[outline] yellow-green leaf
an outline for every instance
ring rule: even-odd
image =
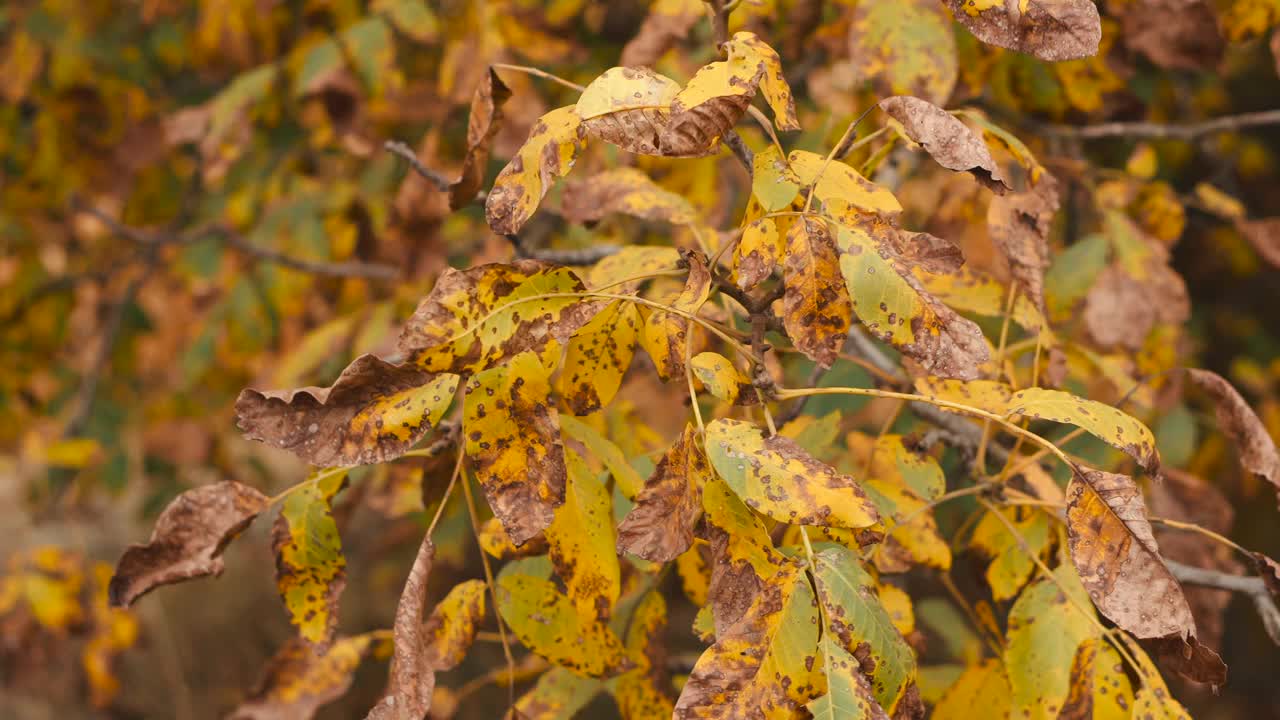
[[[346,473],[342,471],[322,470],[306,480],[286,497],[272,531],[272,544],[277,562],[277,585],[293,623],[303,638],[313,644],[324,646],[331,640],[337,620],[337,603],[345,584],[345,558],[342,552],[341,541],[332,511],[332,499],[346,484]]]
[[[680,257],[677,248],[662,246],[640,246],[628,245],[598,262],[588,270],[585,279],[588,287],[595,291],[605,291],[621,294],[633,292],[640,282],[630,279],[677,268]]]
[[[995,601],[1004,601],[1016,596],[1031,576],[1036,567],[1033,560],[999,519],[988,511],[975,527],[970,541],[971,546],[991,560],[984,574]],[[1028,507],[1013,507],[1001,511],[1015,528],[1029,549],[1038,556],[1044,554],[1050,539],[1050,528],[1048,518],[1040,509]]]
[[[825,156],[801,150],[793,150],[788,157],[788,162],[803,187],[813,187],[814,204],[812,208],[842,223],[856,223],[867,213],[879,214],[889,217],[902,213],[902,206],[891,192],[867,179],[846,163],[835,159],[828,163]]]
[[[841,278],[840,259],[826,223],[816,218],[804,217],[792,223],[786,238],[784,273],[783,324],[796,347],[824,368],[833,365],[846,341],[853,314],[853,307]]]
[[[572,600],[560,592],[552,581],[519,573],[512,573],[499,577],[497,584],[498,608],[503,618],[519,640],[532,651],[551,662],[587,677],[606,677],[630,668],[630,662],[620,641],[611,629],[593,616],[584,616],[577,611]]]
[[[550,371],[532,352],[515,355],[508,364],[477,373],[468,384],[464,405],[465,452],[493,510],[516,545],[523,545],[551,524],[556,509],[565,501],[566,469],[557,412],[551,402]]]
[[[604,688],[604,683],[598,679],[581,676],[563,667],[554,667],[541,675],[534,686],[518,699],[515,706],[516,716],[521,720],[570,720]]]
[[[569,340],[563,360],[563,367],[556,380],[557,388],[567,407],[574,415],[585,415],[600,409],[613,400],[632,361],[639,333],[640,315],[634,302],[615,301],[599,312]]]
[[[813,457],[789,438],[777,435],[765,438],[760,429],[751,423],[730,419],[717,419],[708,425],[706,431],[707,454],[717,472],[747,505],[778,521],[796,524],[856,528],[866,527],[875,523],[879,517],[874,505],[854,480]]]
[[[794,202],[801,187],[801,181],[777,146],[770,145],[765,149],[756,153],[753,158],[752,193],[764,211],[771,213],[786,209]]]
[[[1058,568],[1051,578],[1041,577],[1026,588],[1010,610],[1004,660],[1011,693],[1012,707],[1022,710],[1023,716],[1033,720],[1056,720],[1069,695],[1072,663],[1080,644],[1099,635],[1092,618],[1091,604],[1073,568],[1065,565]]]
[[[1022,416],[1071,424],[1081,428],[1108,444],[1133,457],[1145,469],[1153,473],[1160,466],[1154,435],[1144,424],[1126,413],[1106,404],[1078,397],[1066,392],[1041,388],[1027,388],[1013,394],[1007,412],[1011,417]]]
[[[815,720],[887,720],[888,716],[875,700],[869,682],[862,674],[860,662],[836,641],[831,632],[823,635],[819,646],[827,693],[808,703],[807,708]]]
[[[722,355],[712,352],[703,352],[691,358],[691,368],[694,375],[712,395],[719,399],[732,403],[737,400],[740,389],[746,382],[732,362]]]
[[[516,234],[533,214],[543,198],[555,181],[569,172],[584,144],[586,131],[574,108],[570,106],[555,109],[539,118],[519,152],[497,177],[486,201],[486,216],[493,231],[500,234]]]
[[[672,716],[674,704],[670,695],[672,691],[669,672],[666,667],[666,646],[662,636],[667,627],[667,608],[661,592],[651,591],[646,593],[634,610],[628,625],[625,646],[637,668],[619,677],[614,688],[614,695],[623,720],[648,720],[652,718],[668,718]]]
[[[552,560],[569,596],[578,612],[586,617],[607,618],[620,594],[620,568],[616,552],[611,502],[608,491],[589,469],[581,457],[570,451],[567,455],[568,476],[564,503],[555,510],[554,519],[545,532]]]

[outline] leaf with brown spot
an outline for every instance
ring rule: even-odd
[[[299,638],[291,638],[268,663],[257,687],[241,705],[229,716],[228,720],[309,720],[320,707],[344,695],[351,685],[356,668],[372,648],[375,633],[361,635],[336,639],[326,650],[320,650]]]
[[[900,123],[909,139],[923,147],[935,161],[945,168],[959,172],[969,172],[980,182],[998,195],[1003,195],[1011,189],[983,140],[966,125],[931,102],[910,96],[895,96],[879,101],[880,108]]]
[[[850,22],[849,47],[855,78],[859,83],[870,81],[878,96],[903,95],[917,96],[938,104],[945,104],[954,89],[958,75],[958,66],[955,37],[947,14],[936,0],[902,0],[898,2],[857,2]]]
[[[471,373],[484,369],[524,351],[542,352],[552,340],[564,343],[579,329],[588,323],[605,303],[588,301],[574,295],[586,290],[582,282],[569,268],[549,266],[536,261],[518,260],[510,264],[491,264],[474,267],[464,271],[446,270],[403,328],[397,347],[409,362],[429,372]]]
[[[715,644],[703,653],[692,670],[676,704],[674,718],[680,720],[699,718],[792,718],[806,704],[820,693],[821,676],[815,665],[819,632],[816,602],[807,575],[797,567],[789,565],[764,586],[739,621],[717,633]]]
[[[745,389],[750,393],[751,385],[727,357],[713,352],[703,352],[691,358],[690,365],[693,375],[701,382],[705,389],[718,399],[731,403],[738,401],[741,392]]]
[[[987,221],[992,242],[1007,259],[1014,280],[1039,311],[1044,312],[1044,275],[1050,264],[1048,238],[1054,216],[1059,206],[1055,180],[1047,173],[1028,191],[993,198],[988,208]]]
[[[1081,644],[1098,636],[1088,598],[1073,568],[1063,565],[1056,569],[1051,578],[1042,576],[1025,588],[1009,611],[1006,645],[1003,654],[1003,664],[1008,677],[1013,710],[1021,711],[1021,717],[1049,719],[1056,718],[1070,695],[1072,663]]]
[[[566,450],[567,480],[564,503],[555,510],[553,522],[545,529],[551,559],[577,611],[585,617],[593,617],[603,620],[609,617],[621,591],[620,568],[617,554],[610,492],[576,453]]]
[[[564,667],[553,667],[539,677],[535,685],[518,699],[513,711],[504,716],[505,720],[563,720],[574,717],[604,689],[605,685],[602,681],[589,677],[583,677]]]
[[[475,638],[479,625],[485,616],[487,589],[483,580],[468,580],[455,585],[441,601],[435,606],[423,625],[422,637],[425,648],[423,655],[425,664],[435,671],[446,671],[456,668],[465,657]]]
[[[606,71],[590,83],[581,95],[574,110],[582,120],[586,133],[630,152],[659,156],[667,154],[659,141],[661,135],[670,122],[672,102],[681,90],[676,82],[646,67],[615,67]]]
[[[821,366],[829,368],[833,365],[846,341],[853,314],[853,308],[841,278],[838,254],[825,222],[811,217],[804,217],[792,223],[786,238],[784,273],[783,324],[796,347]]]
[[[1241,464],[1246,470],[1270,482],[1280,490],[1280,453],[1262,421],[1230,383],[1219,375],[1207,370],[1191,368],[1187,370],[1188,377],[1213,400],[1220,430],[1236,444]]]
[[[937,273],[916,266],[912,272],[927,291],[953,309],[994,318],[1003,317],[1008,295],[1008,287],[990,274],[967,267],[961,267],[953,271]],[[1030,332],[1039,332],[1046,347],[1053,347],[1058,342],[1048,328],[1041,310],[1028,298],[1029,294],[1019,296],[1015,301],[1011,320]]]
[[[915,654],[895,626],[877,595],[875,579],[864,567],[858,553],[841,546],[827,546],[815,555],[814,580],[827,624],[823,631],[837,639],[844,650],[859,659],[863,672],[869,680],[874,698],[885,711],[894,712],[917,674]]]
[[[623,48],[620,60],[621,65],[630,67],[654,65],[670,49],[678,42],[688,36],[689,32],[705,15],[705,7],[700,0],[655,0],[639,29]]]
[[[487,221],[495,233],[506,235],[517,233],[534,213],[543,198],[557,179],[568,173],[585,143],[586,132],[581,120],[571,105],[553,110],[540,118],[534,125],[528,138],[517,154],[499,174],[486,200],[485,208]]]
[[[661,592],[651,591],[644,595],[633,612],[629,622],[625,642],[626,648],[637,668],[619,677],[613,690],[622,720],[645,720],[671,717],[674,707],[670,673],[666,666],[667,650],[663,635],[667,627],[667,608]]]
[[[825,679],[826,693],[811,702],[806,706],[815,720],[888,720],[888,716],[876,701],[867,678],[863,676],[859,660],[842,647],[835,639],[832,633],[824,633],[819,646],[822,658],[822,671]]]
[[[1067,490],[1067,528],[1072,560],[1088,593],[1100,611],[1120,627],[1140,638],[1150,638],[1174,635],[1184,638],[1195,634],[1194,621],[1180,586],[1164,563],[1151,530],[1141,493],[1134,481],[1128,476],[1086,469],[1072,478]]]
[[[474,93],[471,103],[467,134],[467,148],[459,178],[449,187],[449,202],[451,210],[456,210],[470,204],[475,198],[483,182],[485,169],[488,163],[493,138],[501,129],[503,121],[502,107],[511,96],[511,92],[491,67]]]
[[[333,498],[347,485],[346,471],[319,470],[286,496],[272,530],[272,548],[276,558],[276,579],[278,589],[292,620],[304,640],[319,646],[327,645],[336,627],[338,599],[346,585],[345,570],[346,563],[332,507]]]
[[[803,187],[809,188],[813,198],[813,209],[843,224],[855,224],[870,214],[888,219],[894,218],[902,212],[902,206],[892,192],[864,177],[847,163],[834,159],[829,164],[825,156],[796,149],[788,155],[788,163]]]
[[[770,277],[784,254],[784,237],[789,235],[788,229],[792,219],[788,217],[774,217],[755,220],[743,229],[742,235],[734,249],[734,265],[736,276],[736,283],[740,289],[749,290]]]
[[[649,312],[640,337],[641,343],[653,361],[659,377],[665,381],[684,376],[685,370],[684,362],[686,334],[692,331],[690,320],[683,315],[656,309]],[[705,261],[698,253],[684,253],[689,272],[682,290],[670,304],[672,308],[691,314],[697,311],[709,297],[711,285],[711,276]]]
[[[706,429],[707,455],[718,474],[748,506],[778,521],[792,524],[828,526],[852,529],[867,527],[878,521],[879,515],[874,505],[855,480],[816,459],[789,438],[777,435],[766,438],[758,427],[748,422],[724,418],[711,422]]]
[[[421,719],[430,708],[435,684],[435,670],[425,657],[426,643],[422,627],[427,594],[427,582],[436,551],[430,537],[424,537],[403,588],[396,612],[393,629],[393,656],[391,662],[389,687],[383,699],[368,713],[366,720],[399,720],[403,718]]]
[[[635,303],[624,301],[616,301],[606,307],[572,336],[567,345],[560,374],[556,377],[556,386],[565,405],[574,415],[586,415],[605,407],[613,400],[632,361],[639,335],[641,318]]]
[[[1070,691],[1057,720],[1130,720],[1133,702],[1133,689],[1124,667],[1124,660],[1110,643],[1100,638],[1086,640],[1081,644],[1072,663]]]
[[[517,572],[502,573],[497,582],[498,610],[515,635],[527,648],[551,662],[588,677],[610,677],[630,669],[631,663],[620,640],[607,625],[590,616],[579,614],[570,599],[559,591],[553,581]]]
[[[285,391],[243,390],[236,402],[237,423],[247,438],[290,451],[310,464],[321,467],[366,465],[390,461],[402,455],[437,425],[452,402],[460,379],[449,373],[433,375],[414,366],[390,364],[373,355],[362,355],[352,362],[329,388],[311,387]]]
[[[223,481],[188,490],[173,500],[158,517],[149,542],[143,545],[131,545],[122,556],[110,581],[108,593],[111,605],[127,607],[144,594],[159,586],[203,577],[220,575],[224,567],[221,555],[226,546],[261,512],[269,506],[269,499],[253,488],[231,481]]]
[[[947,0],[955,18],[979,39],[989,44],[1029,54],[1046,61],[1055,62],[1085,58],[1097,54],[1102,36],[1099,14],[1093,0]]]
[[[635,500],[635,506],[618,526],[618,552],[628,552],[654,562],[669,562],[692,547],[694,527],[701,516],[703,487],[711,476],[711,467],[693,426],[687,423],[682,435],[665,454]]]
[[[1130,656],[1136,660],[1138,666],[1134,669],[1142,679],[1142,685],[1135,694],[1132,717],[1146,720],[1191,720],[1191,716],[1173,697],[1155,665],[1137,642],[1122,633],[1116,636],[1125,644]]]
[[[645,173],[635,168],[615,168],[585,179],[569,182],[563,194],[562,211],[567,221],[578,223],[594,222],[611,214],[618,213],[650,221],[659,221],[679,225],[687,225],[697,220],[696,212],[690,202],[680,195],[662,188]]]
[[[557,412],[551,403],[550,370],[531,352],[515,355],[507,364],[477,373],[468,384],[464,405],[465,452],[493,510],[517,546],[524,544],[547,528],[553,520],[555,511],[564,501],[567,474]]]

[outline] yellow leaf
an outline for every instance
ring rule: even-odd
[[[1195,185],[1194,192],[1196,197],[1205,209],[1219,217],[1228,220],[1243,220],[1246,216],[1246,209],[1240,201],[1215,187],[1207,183],[1202,182]]]
[[[734,249],[734,265],[738,287],[747,291],[769,278],[772,274],[784,252],[784,238],[791,223],[791,218],[785,217],[764,218],[753,221],[743,229],[741,238]]]
[[[995,600],[1001,602],[1016,596],[1031,576],[1036,567],[1032,559],[1000,520],[988,511],[975,527],[970,541],[971,546],[991,560],[984,574]],[[1043,554],[1048,547],[1050,536],[1048,519],[1043,512],[1035,508],[1021,507],[1002,510],[1007,519],[1016,529],[1028,548],[1039,556]]]
[[[232,717],[312,717],[318,708],[342,696],[351,685],[354,673],[362,660],[370,651],[374,638],[373,632],[367,634],[336,639],[327,649],[320,650],[296,638],[289,640],[268,663],[258,689],[232,713]]]
[[[615,301],[596,314],[594,318],[576,332],[567,344],[562,369],[556,380],[556,386],[567,408],[575,415],[586,415],[608,405],[614,398],[631,363],[639,333],[640,315],[634,302]]]
[[[622,644],[611,629],[591,615],[584,616],[575,609],[572,601],[558,590],[555,584],[549,580],[512,572],[497,580],[498,608],[503,618],[520,641],[532,651],[551,662],[588,677],[606,677],[630,668],[630,663]]]
[[[1132,717],[1144,717],[1135,714],[1133,690],[1124,666],[1125,661],[1110,643],[1103,639],[1091,639],[1085,641],[1080,647],[1073,662],[1070,693],[1060,717],[1069,718],[1091,718],[1095,720],[1128,720]]]
[[[691,368],[694,375],[712,395],[731,404],[737,400],[740,389],[746,382],[732,362],[720,354],[712,352],[703,352],[691,358]]]
[[[904,572],[916,563],[949,571],[952,560],[949,544],[940,536],[932,511],[926,509],[927,503],[906,486],[892,481],[870,479],[864,484],[884,520],[882,521],[887,533],[882,546],[874,555],[877,567],[884,572]]]
[[[115,674],[113,666],[116,657],[136,643],[139,632],[138,618],[131,611],[110,606],[108,589],[113,570],[111,566],[103,563],[96,563],[93,568],[94,588],[92,605],[93,627],[92,633],[81,651],[81,661],[90,689],[90,700],[95,708],[107,708],[112,702],[120,690],[120,682]]]
[[[1023,716],[1035,720],[1057,720],[1070,692],[1072,662],[1080,645],[1087,640],[1098,636],[1088,598],[1074,570],[1067,565],[1056,570],[1051,578],[1041,577],[1026,588],[1010,610],[1006,646],[1003,658],[1008,677],[1013,708],[1021,709]]]
[[[966,266],[949,273],[932,273],[917,265],[911,271],[927,291],[954,309],[991,317],[1003,317],[1009,288],[991,276]],[[1040,312],[1032,301],[1024,294],[1019,294],[1015,301],[1011,319],[1029,332],[1040,331],[1045,347],[1056,346],[1056,340]]]
[[[620,569],[616,551],[612,509],[608,490],[590,471],[581,457],[570,451],[567,455],[567,480],[564,503],[555,510],[554,519],[545,532],[552,560],[578,613],[584,616],[604,619],[609,616],[621,590]]]
[[[681,580],[681,586],[687,598],[695,605],[700,607],[706,605],[708,598],[710,571],[702,549],[697,542],[676,558],[676,570]]]
[[[685,316],[662,310],[651,310],[642,329],[641,342],[655,364],[659,377],[666,381],[683,376],[685,371],[684,363],[686,334],[692,330],[690,320]],[[671,307],[689,314],[695,313],[709,297],[711,283],[711,275],[704,261],[695,254],[688,254],[689,273],[682,291],[670,303]]]
[[[1011,701],[1009,684],[999,660],[989,659],[977,665],[969,666],[944,694],[936,706],[932,717],[936,720],[969,720],[975,708],[983,708],[983,716],[995,720],[1005,720],[1010,717]]]
[[[486,216],[493,231],[500,234],[513,234],[518,232],[536,210],[538,205],[555,181],[569,172],[584,144],[585,130],[573,107],[562,107],[543,115],[534,125],[529,136],[515,158],[505,167],[496,179],[486,201]]]
[[[53,443],[45,447],[43,453],[43,462],[50,467],[74,468],[82,468],[88,465],[99,452],[100,447],[97,441],[91,438],[68,438]]]
[[[614,442],[583,422],[571,416],[563,415],[559,419],[564,433],[574,440],[583,444],[590,454],[605,465],[622,491],[624,496],[631,500],[635,499],[644,484],[644,480],[627,460],[623,452]]]
[[[598,262],[588,270],[585,280],[588,287],[594,291],[605,291],[621,294],[633,292],[641,281],[628,281],[628,279],[676,269],[680,258],[677,248],[662,246],[640,246],[628,245]]]
[[[424,624],[422,636],[426,647],[424,651],[424,664],[436,671],[451,670],[459,665],[473,642],[479,624],[484,620],[485,614],[487,589],[483,580],[468,580],[455,585],[434,608]]]
[[[588,134],[616,145],[630,152],[660,156],[666,154],[658,142],[660,134],[669,122],[672,102],[681,90],[676,82],[645,67],[615,67],[606,71],[590,83],[578,99],[575,110]]]
[[[760,429],[751,423],[730,419],[717,419],[706,427],[706,444],[708,457],[719,475],[747,505],[778,521],[795,524],[856,528],[871,526],[879,519],[876,509],[854,479],[817,460],[789,438],[777,435],[765,438]]]
[[[783,323],[795,346],[824,368],[833,365],[846,341],[854,310],[841,278],[840,259],[826,223],[814,218],[803,217],[791,225],[786,237],[784,274]]]
[[[345,471],[321,470],[303,482],[300,488],[288,493],[272,531],[272,547],[277,559],[277,585],[293,624],[297,627],[302,638],[315,645],[325,648],[332,638],[337,621],[338,600],[345,586],[345,561],[337,526],[332,513],[332,499],[346,485],[347,477]]]
[[[567,474],[557,412],[551,404],[550,372],[534,353],[524,352],[512,358],[507,365],[494,367],[476,374],[468,384],[464,405],[465,452],[492,508],[517,546],[528,541],[552,524],[555,511],[564,501]]]
[[[876,213],[891,217],[901,213],[902,206],[890,191],[865,178],[849,165],[835,158],[828,164],[825,156],[796,149],[789,154],[788,161],[803,187],[811,187],[817,184],[812,191],[815,203],[813,207],[822,213],[844,224],[857,223],[865,213]]]
[[[902,589],[894,585],[884,582],[877,584],[877,590],[881,604],[884,608],[894,626],[904,637],[914,632],[916,627],[914,610],[910,596]]]
[[[667,626],[667,608],[661,593],[653,591],[646,593],[634,610],[628,625],[625,646],[637,668],[618,678],[614,693],[622,720],[643,720],[672,717],[674,706],[669,694],[671,690],[670,677],[665,665],[666,647],[662,636]]]

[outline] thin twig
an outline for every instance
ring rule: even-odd
[[[210,229],[210,234],[220,235],[226,244],[256,259],[311,274],[335,277],[361,277],[373,279],[392,279],[398,276],[398,269],[389,265],[355,262],[340,262],[336,263],[308,260],[291,256],[272,249],[256,246],[227,226],[219,226]]]
[[[1268,634],[1274,643],[1280,646],[1280,610],[1261,577],[1243,576],[1187,565],[1166,559],[1165,564],[1178,581],[1187,584],[1213,588],[1239,593],[1249,596],[1253,601],[1257,612]]]
[[[753,178],[753,172],[754,154],[736,131],[730,130],[723,136],[722,141],[735,155],[746,170],[749,178]]]
[[[1236,131],[1244,128],[1271,125],[1280,125],[1280,109],[1219,117],[1197,123],[1178,125],[1144,122],[1116,122],[1087,126],[1054,125],[1050,124],[1038,126],[1037,130],[1044,134],[1056,137],[1080,139],[1091,139],[1117,137],[1156,139],[1173,139],[1190,141],[1207,134]]]
[[[449,191],[453,183],[438,173],[428,168],[420,161],[412,148],[402,141],[388,140],[382,145],[385,150],[405,160],[417,174],[432,184],[439,190],[443,192]]]

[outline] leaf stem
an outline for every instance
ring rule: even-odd
[[[551,80],[582,93],[586,88],[583,86],[537,68],[526,66],[515,65],[502,63],[494,63],[490,67],[515,71]]]

